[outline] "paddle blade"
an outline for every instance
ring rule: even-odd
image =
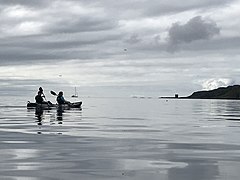
[[[57,96],[57,93],[53,91],[50,91],[50,92],[52,95]]]

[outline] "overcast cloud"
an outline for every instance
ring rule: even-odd
[[[95,0],[40,0],[0,0],[0,71],[0,85],[5,86],[10,85],[6,83],[8,79],[13,87],[20,82],[29,86],[29,82],[37,86],[39,81],[46,86],[54,82],[60,81],[73,86],[118,86],[131,87],[128,94],[134,94],[133,86],[153,86],[154,93],[160,95],[171,95],[177,92],[181,95],[188,95],[197,90],[208,89],[235,84],[239,84],[240,68],[239,62],[240,42],[240,0],[187,0],[183,2],[176,0],[148,0],[122,1],[106,0],[99,1]],[[61,79],[58,78],[61,73]]]
[[[209,22],[204,21],[201,16],[196,16],[188,21],[187,23],[183,25],[179,25],[178,23],[174,23],[169,30],[169,47],[170,49],[174,49],[177,48],[178,45],[184,43],[190,43],[193,41],[202,40],[206,40],[211,38],[215,35],[218,35],[220,31],[221,30],[217,27],[216,23],[211,21]]]

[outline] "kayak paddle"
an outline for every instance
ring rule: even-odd
[[[57,93],[53,91],[50,91],[50,92],[52,95],[57,96]]]

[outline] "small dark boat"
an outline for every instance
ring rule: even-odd
[[[60,105],[56,104],[52,104],[51,102],[45,103],[43,104],[33,103],[29,101],[28,101],[27,105],[27,109],[35,109],[36,107],[41,108],[45,110],[48,110],[59,107]],[[81,101],[79,102],[75,102],[67,104],[65,104],[61,105],[61,107],[68,109],[71,108],[81,108],[82,103]]]

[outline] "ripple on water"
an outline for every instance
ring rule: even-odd
[[[21,107],[0,107],[0,159],[1,163],[0,174],[0,179],[55,179],[59,176],[63,179],[128,179],[162,179],[177,180],[228,179],[223,175],[229,175],[230,179],[237,179],[240,175],[239,171],[240,165],[238,161],[240,157],[239,128],[239,122],[240,112],[236,102],[224,101],[201,101],[171,100],[167,102],[159,100],[137,99],[132,100],[126,99],[96,99],[85,102],[86,106],[82,111],[75,111],[67,110],[60,115],[56,110],[45,111],[41,116],[35,116],[35,111],[29,111]]]

